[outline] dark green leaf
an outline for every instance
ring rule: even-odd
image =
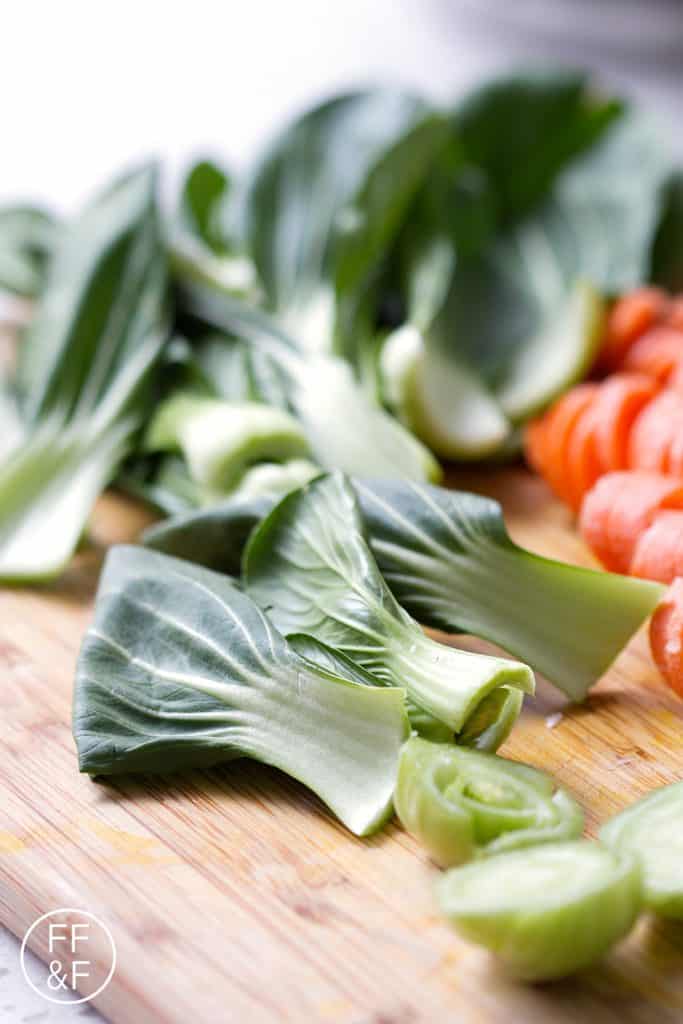
[[[358,835],[377,829],[389,813],[400,748],[407,732],[402,692],[363,687],[306,663],[296,655],[255,605],[223,576],[144,549],[122,547],[110,552],[99,588],[95,619],[87,634],[78,661],[74,707],[74,732],[81,770],[95,775],[135,771],[166,772],[247,756],[274,765],[306,784]]]

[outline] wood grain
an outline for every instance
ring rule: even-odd
[[[79,554],[63,579],[48,588],[0,591],[0,920],[20,936],[41,913],[59,906],[79,906],[100,916],[114,932],[119,958],[115,977],[96,1005],[115,1024],[217,1024],[221,1022],[331,1022],[335,1024],[416,1024],[420,1022],[671,1022],[683,1019],[683,927],[645,920],[605,964],[573,980],[549,986],[524,987],[502,979],[485,954],[459,941],[439,919],[431,899],[436,872],[418,845],[395,825],[368,841],[349,835],[308,791],[274,770],[248,763],[166,779],[132,779],[101,785],[78,775],[69,725],[73,669],[80,639],[91,613],[96,576],[105,542],[133,537],[145,519],[140,509],[109,495],[99,505],[95,521],[96,544]],[[683,778],[681,734],[683,704],[658,681],[643,635],[635,639],[582,708],[572,707],[542,683],[504,752],[550,771],[576,793],[585,805],[590,835],[604,819],[652,787]],[[567,513],[550,499],[543,485],[520,470],[455,475],[450,481],[500,498],[514,538],[538,551],[586,564],[591,561],[572,529]]]

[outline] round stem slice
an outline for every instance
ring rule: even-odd
[[[570,839],[580,835],[583,827],[583,814],[577,803],[546,774],[529,766],[480,751],[413,738],[403,746],[394,800],[396,811],[404,827],[423,842],[434,859],[442,866],[461,864],[475,857],[540,843]]]
[[[610,820],[601,830],[600,838],[603,843],[618,852],[631,854],[640,859],[643,868],[644,896],[646,905],[662,916],[683,919],[683,781],[657,789]]]
[[[501,854],[447,872],[437,883],[437,898],[441,909],[460,935],[499,956],[508,973],[523,980],[536,981],[560,978],[595,962],[631,929],[643,902],[640,862],[630,854],[618,854],[596,843],[581,840],[547,845]]]

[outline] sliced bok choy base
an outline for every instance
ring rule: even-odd
[[[636,857],[616,854],[597,843],[579,840],[560,843],[550,843],[491,856],[449,871],[437,881],[437,900],[442,911],[461,937],[482,946],[497,956],[508,973],[522,980],[537,981],[560,978],[596,962],[631,929],[642,906],[641,868]]]
[[[646,905],[659,915],[683,920],[683,782],[678,782],[655,790],[607,822],[600,831],[600,841],[617,852],[632,854],[641,861],[644,877],[644,896]]]
[[[410,701],[457,732],[461,731],[484,699],[501,686],[513,686],[528,694],[534,691],[533,673],[522,663],[457,650],[431,640],[391,596],[365,539],[363,522],[352,486],[340,473],[321,477],[284,498],[252,533],[243,558],[243,577],[248,594],[264,609],[283,634],[306,632],[353,659],[386,686],[405,686]]]
[[[397,481],[355,480],[355,489],[368,539],[379,569],[397,601],[423,625],[453,633],[469,633],[485,638],[524,660],[573,700],[580,701],[654,609],[664,591],[660,584],[577,567],[538,556],[514,544],[507,533],[499,504],[491,499],[468,493]],[[237,500],[201,512],[189,513],[154,526],[143,535],[145,544],[230,574],[238,574],[243,547],[251,529],[259,523],[274,503],[264,497],[253,501]]]
[[[494,855],[511,849],[579,837],[583,828],[583,812],[575,800],[546,774],[529,766],[504,759],[493,754],[412,738],[403,749],[394,801],[397,813],[404,827],[424,844],[434,859],[444,867],[461,864],[481,855]]]
[[[251,600],[223,576],[142,548],[117,547],[109,554],[99,588],[94,621],[86,635],[78,660],[74,701],[73,728],[81,770],[94,775],[140,771],[165,773],[246,756],[275,766],[312,788],[352,832],[363,835],[379,827],[389,814],[400,749],[409,729],[404,709],[404,690],[363,686],[300,658]]]

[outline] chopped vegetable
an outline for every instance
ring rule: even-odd
[[[0,207],[0,290],[28,298],[36,297],[44,286],[49,258],[57,242],[59,228],[57,222],[46,212],[38,208],[23,206]]]
[[[364,835],[380,826],[390,811],[400,749],[407,732],[403,690],[362,686],[300,659],[250,599],[223,576],[142,548],[118,547],[109,554],[98,592],[95,619],[84,640],[77,667],[73,726],[81,770],[96,775],[136,771],[167,772],[248,756],[280,768],[315,791],[353,833]]]
[[[365,539],[363,524],[353,488],[341,475],[323,477],[284,498],[252,533],[244,555],[243,572],[247,592],[268,614],[282,634],[307,632],[348,656],[388,686],[404,685],[412,702],[459,733],[487,694],[507,684],[528,693],[534,690],[533,674],[524,664],[462,651],[432,641],[397,603],[382,578]]]
[[[600,367],[607,371],[619,369],[633,344],[638,337],[662,320],[667,310],[668,298],[664,290],[654,287],[642,287],[627,292],[616,301],[610,310],[606,325],[606,329],[599,357]]]
[[[670,584],[677,576],[683,576],[683,511],[659,511],[648,527],[638,537],[629,569],[631,575]]]
[[[652,616],[649,634],[651,651],[656,665],[669,686],[683,698],[683,580],[676,577]]]
[[[557,788],[550,777],[534,768],[490,754],[413,738],[405,746],[402,752],[394,801],[397,813],[405,828],[423,842],[436,861],[445,867],[461,864],[477,856],[497,854],[511,849],[579,837],[583,828],[583,814],[579,806],[564,790]]]
[[[678,367],[683,364],[683,331],[664,325],[651,329],[636,339],[629,349],[622,363],[624,369],[644,374],[650,377],[660,386],[667,386]]]
[[[624,573],[629,572],[638,540],[660,511],[667,509],[683,509],[683,481],[659,474],[642,471],[609,473],[600,479],[584,500],[580,520],[581,533],[592,550],[608,570]]]
[[[17,384],[24,427],[21,443],[0,464],[0,579],[14,581],[48,578],[60,572],[74,551],[94,503],[129,450],[149,408],[148,386],[167,333],[164,318],[165,267],[156,207],[156,172],[151,166],[123,178],[86,209],[73,225],[62,230],[36,314],[21,345]]]
[[[662,916],[683,919],[683,830],[681,826],[681,813],[683,809],[683,781],[654,790],[607,822],[600,831],[600,841],[620,854],[632,855],[640,861],[643,869],[644,899],[647,906]],[[678,586],[679,596],[682,589]]]
[[[526,661],[574,700],[580,701],[655,607],[662,592],[660,586],[546,560],[514,545],[506,531],[500,506],[490,499],[466,493],[399,482],[355,480],[355,487],[374,557],[395,598],[422,624],[453,633],[470,633],[488,639]],[[144,534],[145,544],[231,574],[239,571],[240,557],[248,532],[265,514],[267,506],[262,499],[251,506],[240,500],[160,524]]]
[[[181,450],[187,463],[191,478],[205,495],[206,499],[230,492],[238,483],[252,463],[269,460],[285,461],[308,454],[308,443],[301,427],[291,415],[282,410],[258,402],[227,402],[190,394],[176,393],[158,408],[148,428],[145,444],[149,450]]]
[[[437,883],[437,899],[444,914],[462,937],[495,953],[509,973],[522,980],[537,981],[561,978],[597,961],[630,930],[643,904],[640,862],[630,854],[618,854],[598,844],[579,840],[560,843],[551,843],[505,853],[450,870]]]
[[[302,425],[315,459],[323,468],[336,468],[362,476],[381,475],[415,480],[438,479],[441,474],[439,466],[427,449],[363,392],[347,362],[334,356],[307,353],[268,316],[210,287],[185,279],[181,294],[184,311],[206,328],[240,337],[272,359],[286,379],[291,406]]]

